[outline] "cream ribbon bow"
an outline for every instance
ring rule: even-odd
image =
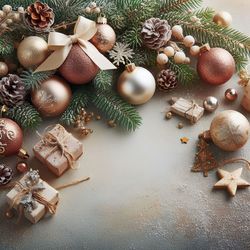
[[[80,16],[78,19],[74,28],[74,35],[68,36],[62,33],[56,32],[50,32],[48,40],[48,46],[50,50],[55,51],[36,69],[35,73],[36,72],[48,71],[57,69],[63,64],[67,57],[73,45],[77,43],[82,49],[98,67],[102,70],[106,70],[117,69],[105,56],[103,56],[93,44],[88,41],[96,34],[97,30],[96,23],[84,17]]]

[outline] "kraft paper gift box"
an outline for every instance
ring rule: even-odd
[[[48,167],[55,175],[60,176],[67,170],[70,168],[74,168],[74,163],[83,153],[83,147],[82,143],[78,140],[71,134],[67,132],[63,126],[57,124],[53,129],[43,135],[41,140],[34,146],[33,150],[36,158]]]
[[[56,213],[56,208],[59,201],[59,192],[51,186],[46,182],[41,179],[37,170],[31,170],[21,178],[14,187],[7,195],[7,201],[11,208],[13,208],[20,212],[20,207],[24,216],[31,222],[35,224],[45,216],[48,211],[52,214]]]

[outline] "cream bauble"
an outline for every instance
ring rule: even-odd
[[[28,68],[34,69],[38,66],[48,57],[49,53],[48,49],[48,45],[46,41],[43,38],[35,36],[29,36],[22,41],[18,47],[17,52],[17,56],[19,61],[22,66],[28,69],[30,69]]]
[[[223,27],[228,27],[230,26],[232,22],[232,18],[231,14],[225,11],[221,11],[219,12],[214,16],[213,21],[214,22],[219,25]]]
[[[33,104],[44,117],[55,117],[63,113],[67,108],[70,103],[72,95],[71,89],[70,88],[68,84],[61,78],[57,76],[53,76],[43,82],[39,88],[32,91],[31,95],[31,99]]]
[[[169,59],[167,55],[163,53],[161,53],[157,55],[157,63],[160,65],[166,65],[168,63]]]
[[[156,86],[155,78],[154,77],[151,73],[151,72],[142,67],[138,67],[134,64],[130,64],[126,66],[126,70],[123,72],[119,78],[118,83],[118,91],[121,96],[128,102],[133,105],[140,105],[145,103],[149,101],[153,96],[155,92]]]
[[[246,117],[240,113],[236,111],[231,110],[227,110],[220,113],[215,117],[211,124],[210,131],[211,138],[215,145],[225,151],[236,151],[241,148],[247,143],[249,136],[250,129],[250,125]]]

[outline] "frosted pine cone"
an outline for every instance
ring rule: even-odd
[[[157,50],[164,46],[171,38],[172,34],[171,28],[167,21],[166,20],[162,20],[158,18],[149,18],[143,25],[143,27],[141,32],[142,38],[144,45],[150,49],[155,50]]]
[[[176,76],[175,72],[169,69],[165,69],[167,70],[162,70],[158,76],[157,82],[157,86],[159,90],[165,92],[176,88],[178,84],[177,80],[177,76]]]
[[[7,184],[12,180],[13,176],[13,170],[11,168],[4,166],[6,165],[0,164],[0,187],[1,185],[5,185]]]
[[[1,103],[7,106],[8,107],[14,107],[22,105],[24,103],[26,95],[26,91],[25,86],[21,79],[16,75],[12,74],[10,74],[6,77],[2,78],[2,80],[0,82],[0,97]]]

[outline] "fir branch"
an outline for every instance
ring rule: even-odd
[[[6,113],[5,116],[15,121],[24,129],[34,129],[38,127],[42,121],[42,119],[39,113],[38,112],[30,103],[27,102],[20,106],[9,109]]]
[[[20,76],[21,80],[23,81],[25,85],[27,90],[31,90],[35,89],[39,87],[41,83],[49,78],[53,75],[54,75],[55,71],[51,71],[43,72],[34,73],[33,71],[29,70],[25,71],[23,71]]]
[[[112,88],[113,76],[112,72],[108,71],[100,71],[100,72],[95,78],[93,82],[94,86],[95,89],[100,90],[105,90],[110,89]]]
[[[96,95],[94,96],[93,97],[92,101],[95,106],[101,111],[105,114],[108,119],[112,120],[118,125],[122,128],[128,131],[134,131],[140,126],[142,122],[141,118],[135,108],[121,99],[121,97],[111,91],[97,91]]]
[[[72,98],[72,100],[69,106],[65,112],[63,114],[60,120],[60,122],[68,126],[74,125],[76,116],[79,114],[82,108],[86,108],[89,102],[90,94],[84,89],[85,90],[77,91],[75,92]]]
[[[9,35],[5,34],[0,37],[0,56],[6,56],[12,54],[14,51],[14,41],[11,40]]]
[[[169,12],[176,11],[182,12],[187,11],[194,9],[195,9],[201,6],[203,0],[163,0],[164,3],[163,4],[160,10],[161,13],[165,13]],[[183,16],[183,13],[182,14]]]
[[[125,42],[127,44],[134,49],[140,47],[142,45],[141,32],[141,23],[140,25],[133,27],[132,28],[127,30],[121,38],[121,40]]]

